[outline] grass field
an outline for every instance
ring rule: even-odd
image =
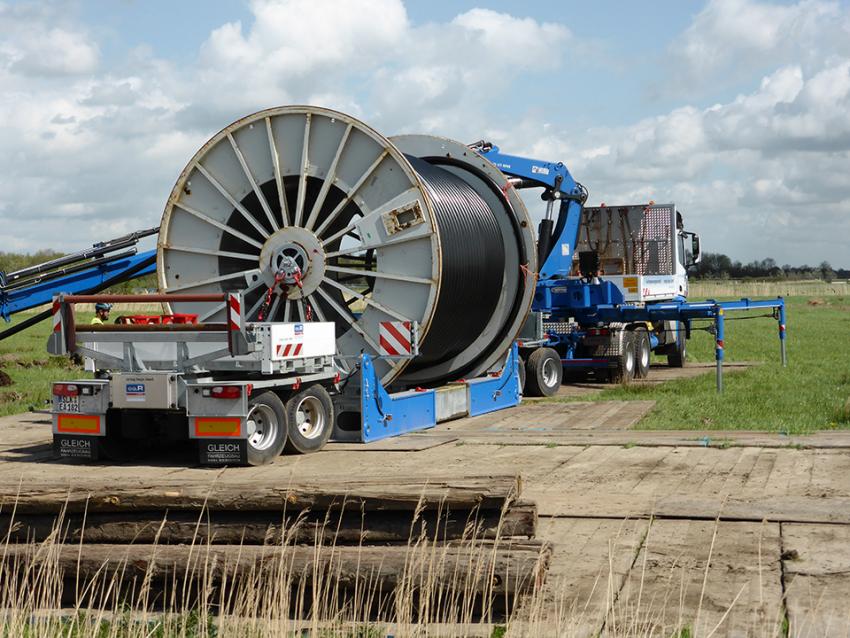
[[[593,396],[594,400],[621,399],[657,400],[656,408],[637,425],[642,429],[749,429],[802,433],[816,430],[850,426],[850,297],[836,296],[788,298],[788,368],[780,367],[776,322],[770,319],[734,320],[734,313],[727,316],[725,343],[726,361],[756,361],[764,363],[741,372],[728,372],[724,377],[724,394],[716,395],[714,374],[655,385],[635,385],[611,388]],[[688,345],[688,361],[714,362],[714,337],[705,331],[694,331]]]
[[[696,280],[689,283],[689,298],[696,299],[758,297],[765,297],[828,296],[835,295],[850,296],[850,282],[842,280],[828,282],[821,280],[780,281],[732,280]]]
[[[658,402],[654,411],[642,420],[638,427],[648,429],[759,429],[797,433],[829,428],[850,427],[850,295],[824,295],[788,298],[788,368],[780,368],[776,323],[770,319],[727,321],[726,340],[726,361],[759,361],[765,363],[742,372],[730,372],[725,375],[725,393],[721,396],[716,395],[713,374],[658,385],[636,385],[612,388],[592,397],[596,400],[617,399],[653,399]],[[49,397],[50,381],[85,376],[84,372],[64,358],[48,356],[45,349],[50,323],[46,322],[0,343],[0,370],[11,378],[11,385],[0,385],[0,415],[20,413],[34,406],[41,407]],[[713,337],[705,331],[695,330],[688,345],[688,361],[709,362],[714,360]],[[750,290],[741,293],[755,297],[766,293],[752,285]],[[90,316],[80,312],[81,321],[88,321]],[[701,290],[691,295],[699,299],[705,291]],[[23,312],[15,321],[27,317]]]
[[[66,357],[55,357],[47,354],[46,346],[52,323],[49,320],[0,342],[0,416],[25,412],[32,407],[43,408],[50,395],[52,381],[88,377],[81,366],[76,366]],[[33,315],[29,313],[19,313],[13,320],[12,324],[0,325],[0,330],[18,323]],[[79,321],[87,324],[94,314],[80,312],[77,316]],[[3,385],[10,380],[11,384]]]

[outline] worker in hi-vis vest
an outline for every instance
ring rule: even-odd
[[[111,308],[111,304],[103,303],[97,303],[95,306],[95,317],[91,321],[91,325],[101,325],[108,321]]]

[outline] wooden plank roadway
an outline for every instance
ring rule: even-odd
[[[255,481],[283,486],[294,477],[319,480],[330,475],[420,477],[423,482],[437,473],[459,477],[514,472],[523,476],[523,498],[536,500],[541,514],[539,537],[556,543],[550,574],[536,619],[546,619],[546,626],[516,628],[526,635],[547,635],[554,626],[561,635],[588,636],[598,634],[672,635],[667,629],[687,627],[705,636],[716,627],[715,636],[770,635],[780,634],[786,608],[791,636],[844,635],[850,625],[846,605],[850,586],[850,432],[831,432],[809,437],[785,437],[769,433],[645,432],[623,429],[644,406],[599,404],[589,415],[573,403],[540,403],[508,412],[455,422],[403,442],[370,446],[337,445],[315,456],[284,456],[268,467],[214,470],[197,467],[190,456],[171,455],[159,459],[119,465],[74,465],[49,460],[49,425],[43,416],[0,419],[0,491],[8,497],[36,482],[68,485],[81,481],[110,485],[171,481],[183,485]],[[395,446],[406,454],[386,453]]]

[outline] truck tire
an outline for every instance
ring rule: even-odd
[[[651,356],[651,345],[648,331],[643,327],[639,327],[634,330],[635,370],[635,377],[640,379],[647,378],[649,373]]]
[[[531,353],[526,364],[526,379],[525,386],[528,396],[544,396],[549,397],[556,394],[561,385],[563,374],[563,369],[559,353],[551,348],[538,348]]]
[[[286,408],[289,424],[289,436],[286,445],[286,450],[291,453],[304,454],[316,452],[323,448],[332,434],[334,419],[334,407],[330,396],[326,389],[320,385],[314,384],[292,396],[287,402]]]
[[[624,331],[619,355],[616,360],[616,368],[612,370],[610,378],[613,383],[628,384],[635,377],[636,360],[634,338],[634,333],[630,331]]]
[[[247,460],[249,465],[256,466],[271,463],[283,450],[287,440],[288,431],[286,410],[283,403],[273,391],[266,391],[251,398],[249,402],[247,451]]]
[[[679,368],[684,367],[686,356],[686,340],[684,324],[680,322],[676,333],[676,339],[670,346],[667,356],[668,366]]]

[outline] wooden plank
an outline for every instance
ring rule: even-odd
[[[275,586],[295,588],[318,577],[321,586],[332,585],[328,592],[367,587],[366,591],[390,593],[403,582],[405,586],[445,595],[449,592],[472,595],[511,596],[528,591],[542,584],[551,551],[547,544],[531,541],[493,544],[489,542],[414,546],[283,546],[195,545],[71,545],[57,544],[49,552],[39,551],[42,546],[37,544],[8,545],[2,558],[7,567],[20,569],[24,565],[32,566],[34,578],[43,570],[59,570],[67,581],[122,582],[124,595],[144,581],[179,585],[187,579],[216,584],[226,578],[232,587],[235,581],[271,583]]]
[[[780,496],[729,498],[707,495],[684,496],[679,494],[668,496],[638,495],[626,492],[575,492],[569,489],[559,493],[551,491],[542,491],[533,486],[525,490],[524,497],[538,503],[540,515],[573,518],[599,518],[652,517],[676,519],[711,520],[719,516],[721,520],[758,522],[764,520],[775,522],[831,523],[850,524],[850,497],[832,497],[828,499],[808,496]]]
[[[469,434],[474,433],[479,436],[513,435],[512,436],[549,434],[596,429],[602,427],[623,429],[629,427],[655,406],[655,401],[601,401],[599,402],[541,402],[525,405],[517,408],[452,422],[453,432]]]
[[[711,521],[656,521],[650,526],[645,542],[607,619],[605,631],[613,635],[678,635],[687,628],[689,635],[718,636],[778,635],[782,621],[782,587],[778,558],[780,551],[779,526],[774,524],[730,523],[715,523]]]
[[[850,636],[850,607],[847,602],[850,598],[850,527],[835,525],[816,525],[782,524],[783,555],[786,587],[786,602],[789,624],[789,636]]]
[[[512,635],[595,636],[599,634],[612,604],[633,564],[649,525],[648,521],[576,519],[544,519],[540,522],[539,537],[552,543],[553,549],[546,581],[533,606],[527,603],[516,616],[516,624],[512,622]]]
[[[603,423],[600,429],[579,429],[561,428],[557,430],[529,426],[512,431],[505,429],[485,430],[462,428],[457,431],[458,437],[467,443],[510,445],[545,445],[553,442],[559,445],[631,447],[683,447],[720,449],[750,447],[798,450],[818,449],[839,451],[850,449],[850,431],[825,432],[808,435],[797,435],[789,436],[771,432],[729,431],[698,431],[610,429]]]
[[[325,449],[329,451],[374,452],[372,451],[397,452],[420,451],[457,441],[457,435],[434,433],[435,434],[414,433],[368,443],[348,442],[329,442]]]
[[[207,472],[207,482],[163,481],[139,482],[126,477],[119,482],[68,478],[63,482],[28,482],[24,491],[17,483],[0,485],[0,504],[6,508],[14,506],[19,513],[53,513],[65,508],[67,512],[177,509],[200,510],[270,510],[279,511],[324,508],[345,503],[347,508],[409,510],[423,507],[434,507],[499,509],[509,500],[519,496],[520,484],[517,475],[493,475],[452,477],[448,475],[404,477],[398,476],[359,478],[350,474],[315,476],[311,478],[292,478],[288,483],[272,484],[254,481],[221,480],[212,483]]]
[[[436,541],[456,540],[466,538],[489,539],[522,537],[534,538],[538,521],[536,504],[518,501],[505,510],[452,510],[415,512],[346,510],[279,513],[267,511],[241,512],[134,512],[92,512],[85,514],[70,514],[64,517],[45,514],[0,515],[0,535],[16,542],[42,542],[57,533],[62,542],[109,543],[150,543],[169,544],[182,543],[245,544],[314,543],[318,540],[324,544],[407,543],[421,538]]]

